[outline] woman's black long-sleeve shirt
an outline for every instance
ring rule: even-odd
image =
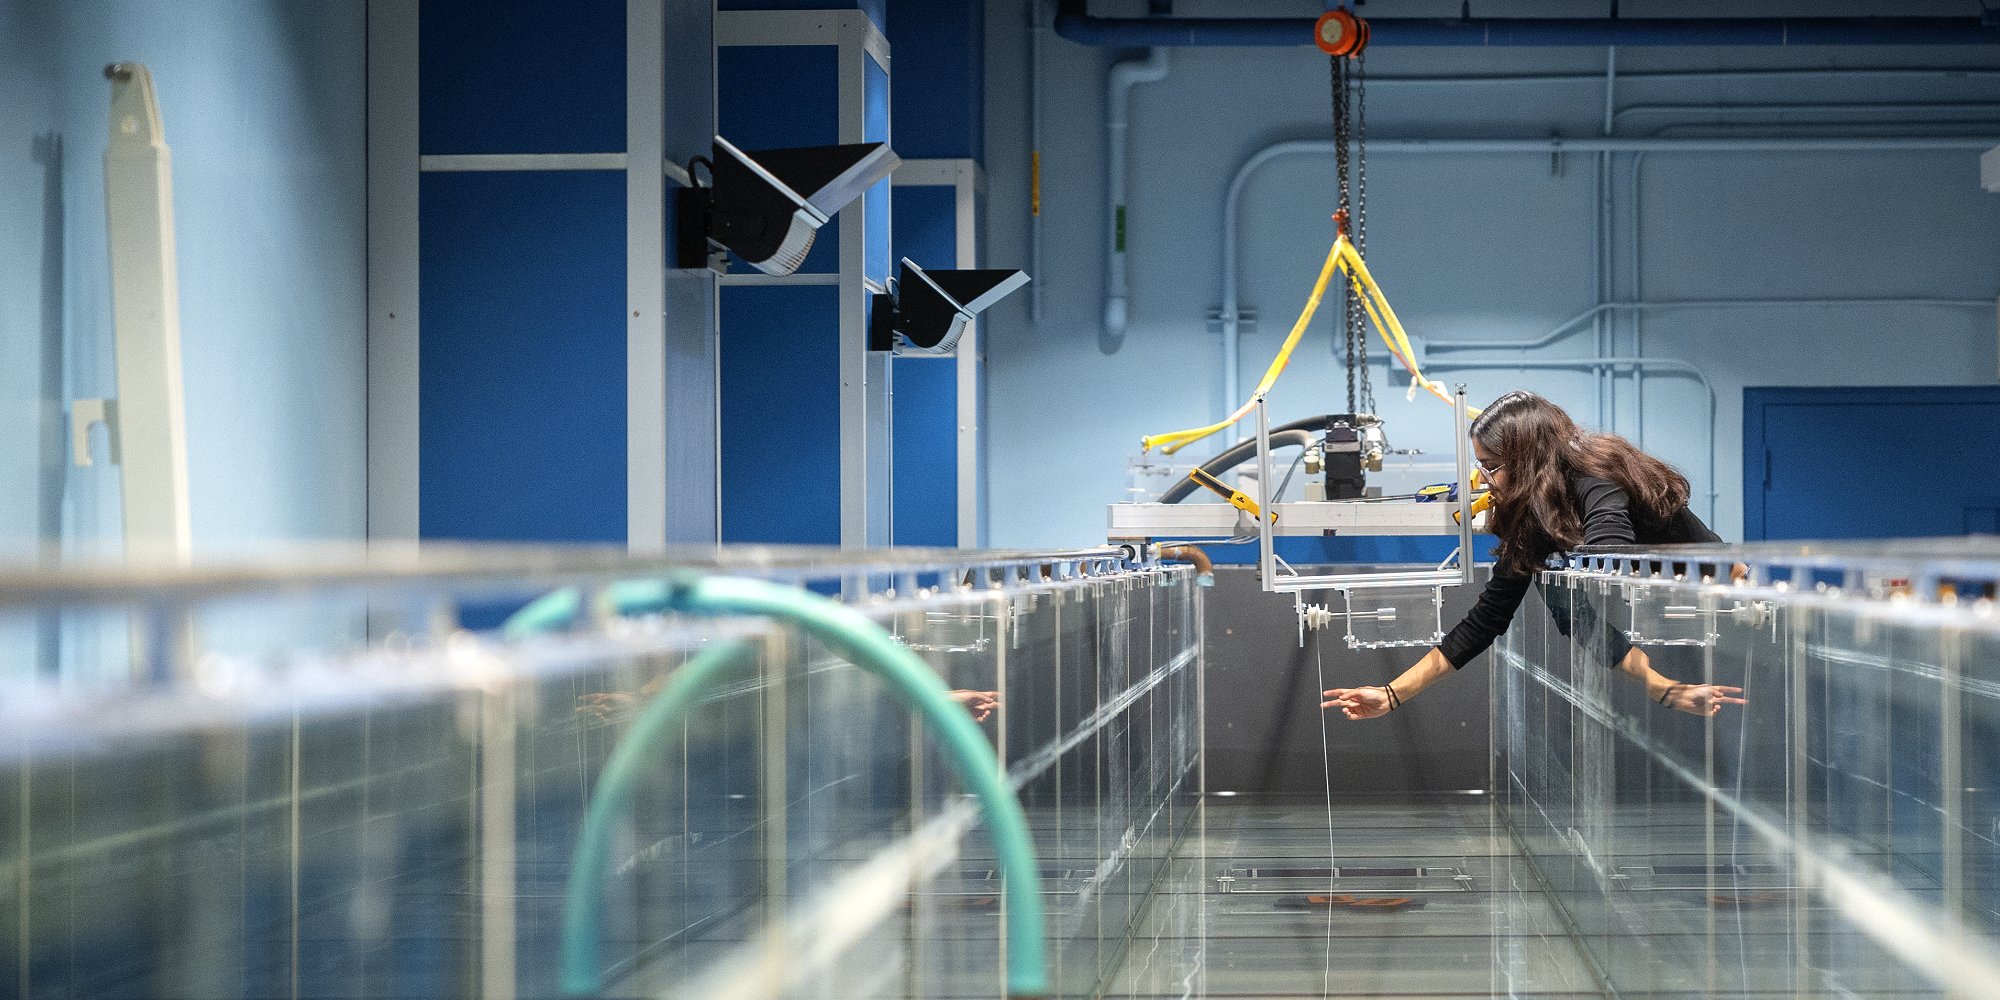
[[[1583,545],[1714,543],[1723,541],[1684,505],[1656,530],[1638,531],[1631,517],[1629,497],[1619,485],[1601,478],[1582,476],[1571,480],[1571,491],[1582,512]],[[1489,647],[1508,628],[1533,580],[1532,575],[1507,572],[1497,567],[1472,610],[1445,637],[1438,647],[1455,669],[1463,666]]]

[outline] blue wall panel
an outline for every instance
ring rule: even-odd
[[[898,152],[906,158],[983,158],[984,3],[968,2],[939,3],[934,0],[892,0],[887,34],[895,57],[895,102],[900,114],[895,135]]]
[[[429,173],[421,187],[420,533],[426,539],[623,543],[626,529],[624,173],[620,172],[541,172],[533,173]]]
[[[717,87],[718,131],[724,138],[744,150],[838,144],[840,139],[838,115],[838,45],[812,46],[724,46],[717,49]],[[828,273],[838,270],[838,224],[821,227],[801,272]],[[732,254],[731,268],[740,272],[752,269]]]
[[[724,287],[719,308],[721,331],[721,539],[725,541],[839,545],[841,525],[839,399],[839,292],[835,286],[749,286]],[[720,47],[716,53],[719,133],[745,149],[837,144],[840,140],[838,45]],[[831,273],[839,270],[838,223],[822,227],[802,272]],[[726,5],[724,9],[801,9],[801,5]],[[750,271],[738,260],[732,270]]]
[[[625,4],[606,0],[553,4],[530,0],[422,0],[420,11],[420,143],[423,154],[618,152],[625,149]]]
[[[957,362],[949,357],[896,358],[894,380],[893,502],[893,544],[952,547],[958,546],[957,489]]]
[[[830,286],[738,286],[723,289],[721,349],[721,540],[727,542],[838,544],[840,540],[840,498],[837,288]]]
[[[897,258],[908,257],[924,268],[951,268],[956,266],[956,192],[954,188],[940,185],[900,185],[894,188],[893,247]]]

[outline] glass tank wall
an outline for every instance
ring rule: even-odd
[[[1992,541],[1953,540],[1949,545],[1837,549],[1722,548],[1582,557],[1546,575],[1494,654],[1493,786],[1509,822],[1607,990],[1617,995],[2000,996],[2000,618],[1993,611],[2000,550]],[[1746,702],[1706,715],[1672,710],[1631,676],[1644,665],[1669,681],[1739,687]]]
[[[58,571],[0,579],[0,631],[10,651],[0,715],[0,992],[25,997],[548,997],[597,991],[606,996],[1003,996],[1003,922],[1016,898],[1003,890],[1001,858],[947,751],[882,679],[855,667],[850,647],[771,618],[602,613],[611,581],[673,572],[756,578],[838,595],[930,666],[1003,764],[1033,833],[1053,987],[1062,996],[1092,996],[1120,960],[1129,929],[1198,804],[1201,611],[1188,569],[1127,563],[1117,551],[1036,554],[704,552],[648,565],[562,552],[463,553],[181,573]],[[675,678],[734,638],[746,646],[674,721],[647,712]],[[561,585],[580,586],[580,615],[564,629],[494,629],[527,598]],[[599,864],[579,860],[586,813],[614,796]]]

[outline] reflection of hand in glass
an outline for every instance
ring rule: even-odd
[[[951,690],[950,695],[974,715],[976,722],[984,722],[1000,705],[998,691]]]
[[[610,691],[586,693],[576,697],[576,714],[589,716],[600,721],[624,716],[632,711],[638,698],[632,692]]]
[[[1654,670],[1646,653],[1636,647],[1629,650],[1619,663],[1619,669],[1646,687],[1649,696],[1658,703],[1682,712],[1702,716],[1715,715],[1724,704],[1746,705],[1747,701],[1739,696],[1744,689],[1732,686],[1675,682]]]
[[[1701,684],[1676,684],[1671,685],[1663,695],[1664,704],[1679,711],[1701,716],[1715,715],[1724,704],[1746,705],[1747,701],[1739,696],[1743,689],[1739,687]]]
[[[636,710],[640,702],[655,695],[664,687],[666,679],[664,675],[645,684],[636,692],[614,691],[585,693],[577,696],[575,712],[579,715],[586,715],[601,721],[619,719],[629,715]]]

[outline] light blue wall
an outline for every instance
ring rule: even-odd
[[[52,52],[41,42],[53,31],[52,5],[7,4],[0,6],[0,94],[4,94],[7,110],[0,114],[0,338],[0,426],[8,429],[0,438],[0,555],[16,555],[60,533],[64,454],[62,442],[62,342],[63,228],[60,169],[52,140],[56,107]]]
[[[365,530],[364,25],[362,4],[207,0],[173,4],[119,0],[10,0],[0,10],[0,233],[0,414],[0,551],[15,554],[60,535],[71,552],[115,551],[120,522],[116,468],[56,469],[50,451],[64,440],[68,399],[116,394],[106,256],[102,161],[110,90],[101,72],[109,61],[138,61],[152,69],[173,160],[192,515],[196,551],[211,552],[259,541],[360,538]],[[63,149],[57,201],[35,149],[58,135]]]
[[[1033,326],[1023,294],[987,314],[994,546],[1082,545],[1102,538],[1105,504],[1121,498],[1124,464],[1142,435],[1206,423],[1220,414],[1219,341],[1206,318],[1220,303],[1219,227],[1224,189],[1237,165],[1272,141],[1330,136],[1327,58],[1311,50],[1175,49],[1170,78],[1134,91],[1130,191],[1132,323],[1121,352],[1099,351],[1103,250],[1103,78],[1113,53],[1050,38],[1045,42],[1043,193],[1046,255],[1035,270],[1047,311]],[[1645,162],[1639,224],[1644,298],[1937,297],[1992,300],[2000,286],[2000,197],[1980,191],[1976,152],[1654,155]],[[1368,164],[1370,266],[1416,339],[1536,338],[1593,304],[1593,160],[1587,156],[1374,156]],[[1996,321],[1992,307],[1686,310],[1645,315],[1644,352],[1699,363],[1718,388],[1717,528],[1731,539],[1741,535],[1740,402],[1744,385],[1990,383],[1996,378]],[[1599,135],[1606,101],[1602,78],[1548,83],[1392,84],[1386,76],[1604,72],[1605,50],[1379,49],[1368,58],[1370,136],[1538,137]],[[1708,134],[1822,134],[1819,122],[1876,122],[1860,130],[1827,124],[1823,133],[1942,131],[2000,136],[2000,72],[1973,76],[1619,81],[1615,105],[1984,101],[1971,113],[1632,114],[1621,118],[1620,133]],[[1243,304],[1261,317],[1242,345],[1242,392],[1254,385],[1301,306],[1331,239],[1332,164],[1328,158],[1283,160],[1258,175],[1244,204]],[[2000,49],[1867,50],[1657,49],[1619,52],[1619,70],[1637,74],[1755,66],[2000,66]],[[988,149],[1026,151],[1024,8],[997,2],[988,13]],[[1702,396],[1689,379],[1649,377],[1644,390],[1644,445],[1688,473],[1699,496],[1709,490]],[[1273,398],[1273,421],[1345,408],[1344,384],[1324,311]],[[990,156],[989,260],[1027,265],[1026,154]],[[1393,444],[1449,455],[1449,411],[1427,398],[1404,402],[1402,373],[1385,373],[1376,341],[1374,381]],[[1583,373],[1483,371],[1440,375],[1467,381],[1476,400],[1519,386],[1549,394],[1587,424],[1600,420],[1592,377]],[[1626,156],[1617,161],[1616,295],[1631,298]],[[1628,376],[1602,423],[1637,437],[1639,418]],[[1589,326],[1538,356],[1589,355]],[[1984,122],[1970,127],[1893,124],[1911,120]],[[1634,349],[1628,323],[1619,327],[1619,353]]]

